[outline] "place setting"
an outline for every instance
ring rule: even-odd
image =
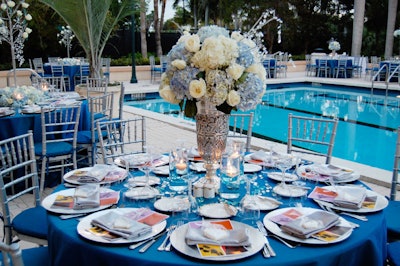
[[[360,174],[357,172],[349,168],[330,164],[311,164],[309,165],[300,165],[296,171],[297,175],[308,180],[316,182],[327,182],[344,183],[348,183],[356,181],[360,178]]]
[[[73,170],[67,173],[63,176],[63,180],[67,183],[73,185],[81,185],[91,183],[96,183],[101,185],[114,183],[115,182],[119,182],[125,179],[128,175],[128,171],[114,165],[97,164],[92,167],[78,168],[80,169]]]

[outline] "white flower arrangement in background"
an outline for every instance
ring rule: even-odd
[[[331,50],[339,51],[341,48],[341,47],[339,42],[332,39],[329,43],[328,49]]]
[[[226,29],[216,26],[207,26],[202,28],[195,34],[191,34],[186,31],[168,53],[166,70],[162,77],[159,92],[162,98],[171,103],[180,105],[186,117],[193,117],[197,114],[196,102],[203,101],[214,106],[219,110],[227,114],[234,110],[240,110],[245,111],[253,109],[261,102],[266,86],[266,72],[262,64],[260,51],[255,42],[238,32],[229,33]]]
[[[69,25],[66,26],[61,26],[61,28],[60,33],[57,33],[57,37],[59,38],[59,43],[63,45],[67,48],[67,56],[69,59],[70,55],[71,46],[71,42],[75,37]]]
[[[393,34],[395,36],[393,37],[397,37],[400,36],[400,29],[396,29],[398,30],[395,30]]]

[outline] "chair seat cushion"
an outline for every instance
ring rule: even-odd
[[[77,135],[77,143],[80,144],[91,144],[92,142],[92,135],[91,131],[79,131]],[[97,143],[99,140],[97,130],[95,133],[95,138],[94,142]],[[105,132],[102,133],[103,138],[107,136],[107,133]]]
[[[54,143],[48,143],[46,146],[46,156],[48,157],[52,157],[70,154],[72,154],[72,153],[74,149],[71,143],[65,142],[58,142]],[[41,143],[35,143],[35,155],[39,156],[42,155],[43,148]]]
[[[12,222],[12,225],[15,231],[22,234],[31,236],[43,239],[47,239],[47,233],[48,229],[47,220],[47,215],[46,211],[43,207],[39,206],[37,207],[29,208],[23,211],[14,218]]]
[[[384,213],[386,217],[388,236],[390,238],[396,238],[400,239],[400,201],[389,201],[389,205],[384,209]]]
[[[388,251],[387,249],[388,256],[388,260],[390,263],[390,265],[399,266],[400,266],[400,241],[396,241],[398,242],[393,242],[389,244],[388,245]]]
[[[46,246],[38,247],[26,249],[22,250],[22,257],[25,265],[34,266],[43,266],[50,265],[50,261],[48,247]]]

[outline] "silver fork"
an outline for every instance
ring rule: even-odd
[[[165,251],[170,251],[171,249],[171,244],[172,246],[171,239],[165,248]],[[173,231],[175,230],[184,224],[184,222],[182,221],[178,221],[175,229],[171,231]]]
[[[265,258],[269,258],[271,256],[276,256],[276,255],[275,251],[274,251],[269,243],[268,238],[268,233],[264,227],[264,226],[261,221],[257,221],[257,226],[260,232],[264,235],[265,241],[263,251],[263,255]]]
[[[329,208],[318,202],[317,203],[323,211],[324,210],[329,212],[336,213],[330,208]],[[346,220],[351,226],[351,227],[356,228],[360,227],[359,226],[359,224],[351,222]]]
[[[159,251],[164,251],[166,247],[167,242],[171,234],[174,230],[176,227],[175,225],[171,225],[167,230],[167,235],[166,237],[157,249]]]
[[[327,206],[325,206],[327,210],[332,212],[335,213],[337,212],[339,214],[346,215],[362,221],[368,221],[368,218],[367,217],[363,215],[359,215],[351,213],[345,212],[339,210],[335,210]]]

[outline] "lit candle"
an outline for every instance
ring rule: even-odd
[[[185,170],[187,168],[187,164],[182,160],[177,163],[176,164],[176,168],[181,171]]]
[[[42,83],[41,88],[42,86],[42,91],[46,92],[47,90],[48,92],[48,88],[47,83]]]
[[[238,173],[239,172],[237,168],[233,166],[230,159],[228,159],[226,170],[226,175],[230,177],[235,177]]]
[[[20,93],[16,93],[14,96],[16,100],[20,101],[23,97],[24,96]]]

